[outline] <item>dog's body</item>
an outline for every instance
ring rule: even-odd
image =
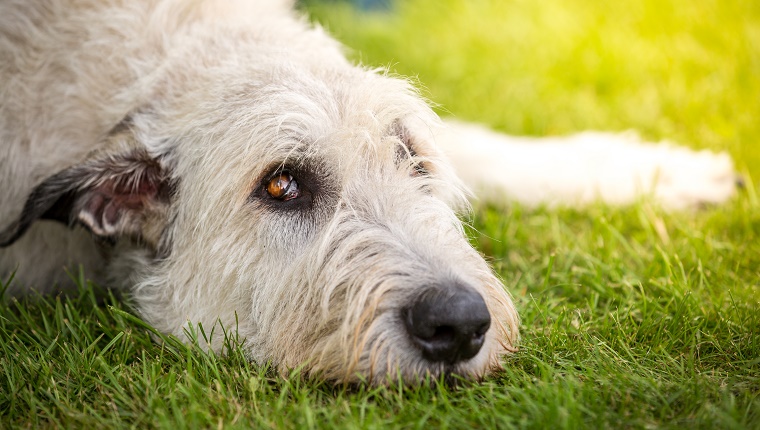
[[[425,375],[458,374],[475,378],[501,366],[501,355],[513,349],[517,338],[517,315],[509,296],[478,253],[469,246],[454,210],[463,207],[465,193],[438,146],[452,153],[458,168],[475,188],[491,181],[498,191],[527,202],[609,200],[628,203],[646,191],[675,206],[724,200],[732,193],[731,163],[726,157],[667,150],[694,164],[688,174],[678,172],[663,195],[653,176],[666,161],[651,157],[625,174],[627,188],[599,186],[609,181],[602,173],[561,189],[522,198],[520,179],[504,173],[504,162],[512,161],[527,174],[559,163],[559,158],[545,158],[535,167],[522,142],[457,124],[452,128],[479,139],[471,145],[457,145],[457,137],[438,135],[438,119],[406,82],[348,64],[336,42],[294,15],[289,5],[271,1],[89,0],[7,0],[0,4],[0,199],[0,275],[16,274],[8,293],[20,294],[32,287],[42,291],[67,282],[63,266],[81,263],[98,282],[129,289],[142,316],[159,330],[181,336],[188,325],[236,327],[255,361],[271,361],[282,370],[305,364],[307,372],[335,381],[384,380],[387,374],[414,381]],[[706,178],[707,189],[690,191],[699,178]],[[495,156],[511,147],[516,157]],[[210,341],[213,348],[221,347],[219,334]],[[626,138],[603,135],[624,143]]]

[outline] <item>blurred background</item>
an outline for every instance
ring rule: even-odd
[[[349,48],[351,58],[366,65],[388,67],[392,72],[417,78],[425,96],[435,103],[440,114],[488,124],[507,133],[538,136],[569,133],[587,129],[614,130],[637,129],[648,139],[669,139],[692,147],[730,151],[739,168],[756,180],[760,177],[760,53],[760,0],[540,0],[301,0],[301,7]]]

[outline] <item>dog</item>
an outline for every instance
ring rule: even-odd
[[[13,278],[5,293],[15,295],[68,287],[64,267],[81,263],[96,282],[128,291],[139,315],[161,332],[187,339],[192,328],[236,330],[253,362],[270,363],[283,372],[300,366],[307,376],[342,383],[382,384],[395,377],[412,384],[430,377],[479,379],[503,367],[504,356],[517,350],[519,318],[510,295],[484,259],[468,242],[457,214],[468,209],[468,189],[529,204],[580,203],[598,199],[624,204],[648,193],[673,208],[726,200],[733,191],[733,167],[725,154],[695,153],[671,146],[649,146],[628,135],[601,134],[570,137],[561,142],[526,143],[473,125],[451,122],[444,126],[407,80],[351,64],[336,41],[298,15],[287,1],[79,0],[7,0],[0,4],[0,185],[0,275]],[[642,154],[642,163],[626,168],[612,147]],[[681,167],[673,170],[659,154],[678,155]],[[221,350],[223,337],[208,338],[210,349]],[[581,163],[568,170],[568,157]],[[606,176],[599,166],[613,166]]]

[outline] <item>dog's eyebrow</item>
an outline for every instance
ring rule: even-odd
[[[428,176],[430,173],[426,162],[420,158],[415,147],[415,141],[409,129],[401,124],[398,120],[393,123],[390,132],[392,136],[397,138],[399,143],[396,147],[395,152],[395,162],[398,167],[401,167],[402,163],[410,163],[413,172],[413,176]]]
[[[400,144],[396,146],[396,160],[399,161],[404,160],[409,158],[413,158],[417,156],[417,153],[414,148],[409,141],[405,141],[404,139],[400,139]]]
[[[400,120],[395,120],[391,126],[388,134],[397,138],[401,144],[396,151],[404,151],[403,158],[411,157],[415,157],[417,154],[414,147],[414,142],[408,128],[404,126]]]

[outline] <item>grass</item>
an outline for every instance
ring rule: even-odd
[[[309,4],[310,13],[353,49],[352,57],[370,65],[385,65],[402,74],[416,76],[442,112],[518,134],[545,135],[591,128],[610,130],[637,128],[650,138],[668,138],[699,148],[728,150],[748,179],[748,188],[728,204],[694,213],[667,214],[646,203],[624,208],[591,207],[584,210],[529,210],[516,206],[477,208],[470,233],[473,243],[489,257],[514,296],[522,318],[521,351],[508,361],[507,371],[478,385],[459,388],[338,388],[294,376],[282,379],[267,368],[249,363],[232,338],[226,355],[214,355],[165,337],[163,344],[151,341],[151,330],[131,314],[125,304],[83,282],[82,294],[73,298],[48,297],[22,302],[8,300],[0,306],[0,427],[266,428],[270,427],[381,428],[540,428],[631,427],[760,428],[760,203],[755,178],[760,178],[760,53],[760,3],[749,0],[653,0],[612,2],[571,0],[412,0],[398,4],[394,13],[357,15],[343,3]]]

